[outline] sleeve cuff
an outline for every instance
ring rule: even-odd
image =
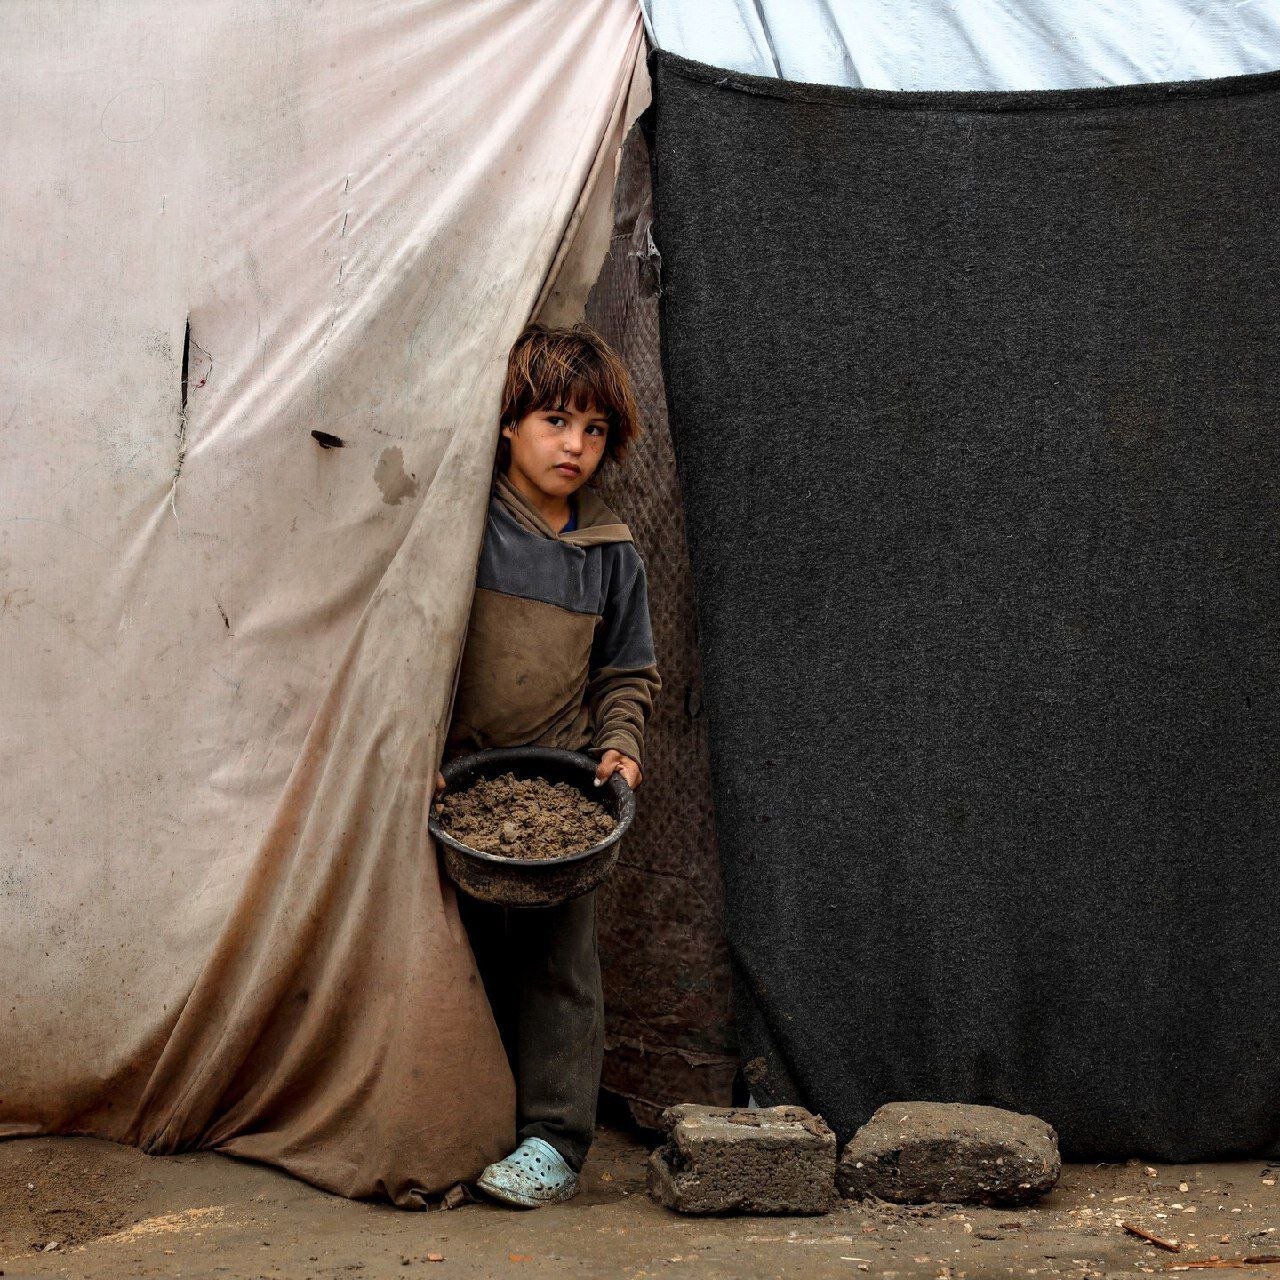
[[[643,767],[642,746],[633,735],[625,732],[613,731],[596,740],[588,749],[589,753],[601,757],[608,749],[615,749],[634,760]]]

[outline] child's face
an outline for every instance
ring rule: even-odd
[[[567,406],[535,410],[515,424],[502,428],[502,435],[509,441],[510,451],[509,471],[521,475],[547,497],[566,498],[583,485],[596,471],[604,455],[608,429],[607,419],[593,404],[580,409]]]

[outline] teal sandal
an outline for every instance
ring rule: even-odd
[[[580,1179],[556,1149],[540,1138],[532,1137],[524,1140],[514,1152],[504,1159],[488,1166],[477,1181],[476,1186],[487,1195],[500,1202],[514,1207],[531,1208],[567,1201],[577,1195],[581,1188]]]

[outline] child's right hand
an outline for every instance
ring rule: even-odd
[[[621,773],[630,788],[634,790],[639,786],[643,776],[639,763],[635,760],[616,749],[610,748],[604,752],[595,773],[594,786],[602,786],[615,773]]]
[[[446,783],[442,773],[437,771],[435,782],[434,795],[438,796],[446,787]]]

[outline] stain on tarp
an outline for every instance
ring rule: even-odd
[[[381,492],[384,502],[396,506],[405,499],[415,496],[419,488],[417,480],[405,469],[402,450],[397,446],[392,446],[383,450],[376,465],[373,477]]]

